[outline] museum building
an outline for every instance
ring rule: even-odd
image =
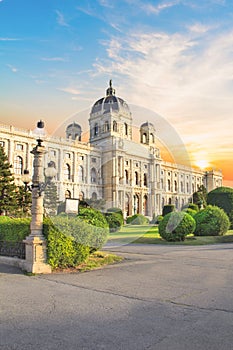
[[[206,171],[177,164],[163,160],[157,144],[157,139],[154,125],[148,121],[141,125],[139,131],[139,142],[135,141],[132,136],[133,132],[132,117],[128,104],[121,98],[116,96],[111,80],[105,96],[95,102],[91,108],[89,120],[89,142],[82,141],[82,131],[79,121],[75,121],[66,127],[65,137],[48,136],[43,143],[47,151],[45,155],[44,166],[51,162],[56,167],[57,173],[55,180],[59,197],[59,201],[63,201],[67,198],[92,199],[104,199],[106,203],[106,209],[110,207],[118,207],[122,209],[125,217],[137,213],[151,217],[155,214],[161,214],[163,206],[167,204],[174,204],[178,210],[192,200],[192,195],[202,184],[209,191],[222,185],[222,173],[214,170]],[[33,156],[30,151],[36,146],[38,135],[32,131],[24,130],[8,125],[0,125],[0,142],[11,164],[16,184],[21,184],[25,168],[32,174],[33,162]]]

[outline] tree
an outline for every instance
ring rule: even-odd
[[[44,192],[44,204],[45,214],[48,216],[53,216],[57,214],[58,198],[57,187],[55,183],[55,182],[52,181],[47,184],[47,185]]]
[[[233,227],[233,188],[227,187],[218,187],[208,193],[207,200],[208,204],[217,206],[223,209],[228,216],[230,220],[231,224],[231,230]]]
[[[18,215],[16,216],[21,216],[26,217],[31,215],[31,206],[32,200],[31,191],[27,190],[28,189],[24,186],[18,186],[17,189],[17,193],[18,211]]]
[[[200,186],[199,186],[197,191],[193,193],[193,203],[198,205],[199,208],[204,207],[206,207],[207,203],[207,192],[206,188],[202,185]]]
[[[0,215],[14,213],[14,212],[17,208],[18,204],[17,201],[17,197],[16,186],[14,182],[14,178],[12,174],[10,169],[12,167],[8,161],[8,159],[4,152],[4,150],[2,146],[0,146]]]

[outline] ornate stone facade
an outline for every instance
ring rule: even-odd
[[[136,213],[141,213],[150,217],[154,214],[161,214],[163,205],[173,203],[178,209],[191,200],[192,194],[200,185],[204,185],[208,191],[222,185],[222,173],[215,171],[206,171],[167,162],[161,158],[160,151],[156,144],[156,137],[154,125],[148,122],[143,123],[140,128],[140,142],[135,142],[132,138],[132,115],[126,102],[115,95],[115,91],[110,80],[110,85],[106,92],[106,96],[95,102],[91,110],[89,121],[90,129],[90,137],[89,142],[82,142],[81,126],[75,122],[67,126],[65,138],[51,137],[47,138],[44,142],[47,152],[44,158],[45,167],[51,160],[55,164],[57,171],[56,181],[60,202],[66,198],[95,199],[103,198],[106,202],[106,207],[120,207],[126,216]],[[0,142],[9,158],[15,178],[16,183],[20,183],[24,168],[28,169],[32,175],[32,156],[30,152],[36,144],[36,135],[32,132],[5,125],[0,125]]]

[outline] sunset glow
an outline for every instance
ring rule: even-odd
[[[84,110],[89,111],[80,119],[75,120],[82,125],[84,131],[88,130],[88,114],[94,101],[104,96],[109,79],[112,79],[116,93],[130,104],[146,108],[161,116],[179,136],[186,148],[192,165],[205,169],[210,167],[223,170],[224,184],[233,185],[232,138],[233,101],[232,97],[233,85],[232,75],[233,67],[233,23],[232,25],[233,2],[212,0],[194,1],[139,0],[131,1],[94,0],[46,1],[1,0],[0,5],[0,15],[1,31],[0,37],[1,53],[0,57],[1,97],[0,122],[21,128],[34,129],[35,124],[40,118],[45,121],[47,130],[51,134],[73,116]],[[161,133],[169,140],[157,117],[151,118],[142,113],[137,119],[135,127],[149,119],[154,125],[159,137]],[[171,157],[176,158],[179,151],[176,143]]]

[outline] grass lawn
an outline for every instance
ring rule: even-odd
[[[103,266],[110,265],[117,263],[123,260],[123,258],[121,257],[108,252],[96,251],[90,255],[86,261],[75,267],[65,268],[57,268],[53,270],[53,273],[70,273],[83,272],[92,270],[103,267]]]
[[[226,235],[222,236],[210,236],[196,237],[192,235],[187,236],[184,242],[167,242],[163,240],[160,236],[158,232],[158,226],[146,225],[141,226],[137,225],[124,225],[120,231],[115,233],[111,233],[109,237],[108,243],[116,245],[120,245],[132,243],[148,244],[181,245],[201,245],[221,243],[228,243],[233,242],[233,230],[229,230]]]

